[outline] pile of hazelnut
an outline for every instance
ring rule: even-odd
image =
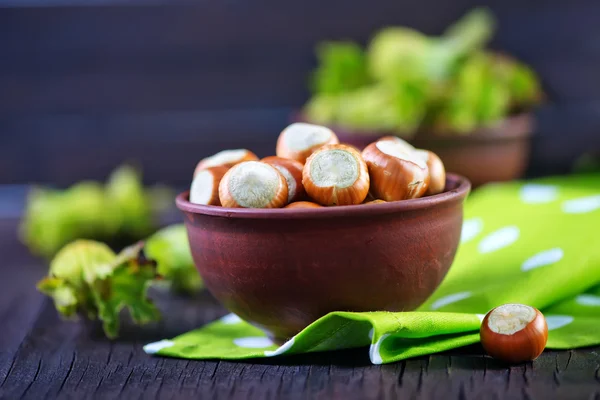
[[[228,207],[261,208],[300,208],[353,205],[404,200],[441,193],[445,186],[445,168],[439,157],[431,151],[416,149],[404,140],[392,136],[384,137],[370,144],[361,152],[351,145],[341,144],[333,131],[327,127],[304,123],[293,123],[280,132],[276,147],[276,155],[260,159],[247,149],[225,150],[202,160],[196,166],[190,192],[190,203]]]

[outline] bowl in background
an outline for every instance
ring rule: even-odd
[[[300,209],[238,209],[198,205],[189,202],[187,191],[176,198],[177,207],[183,211],[193,258],[208,290],[230,311],[263,330],[278,343],[283,342],[325,314],[335,311],[407,311],[416,309],[435,291],[451,266],[459,243],[463,218],[463,203],[470,190],[470,182],[464,177],[448,173],[445,192],[437,195],[415,199],[376,204]]]
[[[438,155],[444,163],[446,170],[464,176],[469,179],[474,188],[490,182],[508,181],[522,178],[528,165],[530,149],[530,138],[534,128],[534,116],[529,113],[522,113],[502,120],[492,126],[478,128],[466,134],[451,133],[443,134],[426,131],[418,131],[414,137],[406,140],[416,147],[432,151]],[[391,131],[369,131],[353,130],[340,126],[326,125],[334,131],[342,143],[351,144],[361,150],[380,137],[398,134]],[[301,114],[295,114],[291,117],[293,122],[311,122],[304,119]]]

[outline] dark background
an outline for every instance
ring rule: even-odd
[[[600,150],[600,3],[596,0],[563,1],[553,0],[507,0],[479,3],[463,0],[424,0],[416,2],[392,0],[219,1],[109,0],[0,0],[0,183],[52,182],[62,186],[84,178],[102,179],[121,161],[139,161],[148,182],[160,181],[187,186],[194,166],[200,158],[227,148],[246,147],[264,156],[274,153],[275,138],[287,123],[291,112],[307,100],[306,76],[314,65],[314,44],[321,39],[354,39],[364,43],[378,27],[394,24],[410,25],[427,33],[437,33],[473,6],[489,5],[500,23],[492,47],[510,52],[535,68],[541,76],[550,102],[537,112],[539,118],[528,176],[570,172],[573,162],[585,152]]]

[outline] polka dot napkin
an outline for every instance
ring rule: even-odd
[[[146,345],[144,349],[149,354],[195,359],[238,359],[264,357],[358,347],[368,347],[371,361],[375,364],[387,363],[455,348],[480,341],[478,332],[482,316],[495,306],[511,302],[525,303],[541,309],[545,315],[549,326],[548,349],[564,349],[600,344],[600,213],[600,175],[545,178],[528,182],[514,182],[488,185],[473,192],[467,201],[461,243],[454,263],[444,282],[429,300],[416,311],[399,313],[382,312],[362,313],[340,312],[331,313],[318,320],[281,346],[277,346],[258,329],[230,314],[210,324],[172,339]]]

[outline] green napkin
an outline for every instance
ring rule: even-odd
[[[148,344],[143,348],[149,354],[192,359],[239,359],[265,357],[368,346],[371,361],[375,364],[388,363],[412,357],[435,353],[478,342],[480,324],[484,314],[497,305],[514,302],[527,304],[542,309],[549,326],[548,349],[566,349],[600,344],[600,203],[600,175],[543,178],[534,181],[491,184],[474,191],[465,204],[465,218],[460,245],[454,264],[443,283],[430,299],[415,312],[372,312],[368,313],[336,312],[324,316],[281,346],[277,346],[258,329],[230,314],[213,323],[171,339]]]

